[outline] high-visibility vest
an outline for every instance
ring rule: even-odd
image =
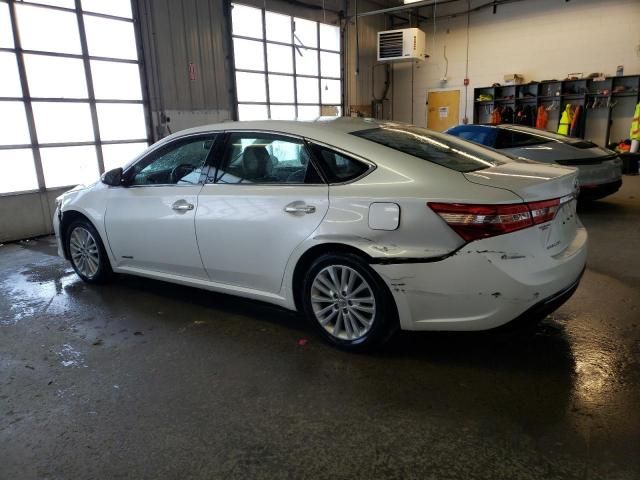
[[[636,140],[640,141],[640,102],[636,106],[634,117],[631,124],[630,135],[630,140]]]
[[[569,134],[569,130],[572,118],[571,104],[567,104],[565,109],[562,114],[559,126],[557,132],[559,134],[567,136]]]

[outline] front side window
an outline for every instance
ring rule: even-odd
[[[316,156],[326,177],[330,183],[339,183],[353,180],[361,176],[371,168],[366,164],[325,147],[314,145]]]
[[[495,139],[495,128],[475,127],[458,127],[449,131],[449,133],[457,137],[483,145],[493,147]]]
[[[495,148],[499,149],[508,148],[517,148],[538,145],[551,142],[550,139],[540,136],[508,129],[501,129],[498,134],[496,142]]]
[[[217,183],[234,184],[288,184],[321,183],[320,177],[311,163],[309,153],[303,140],[279,135],[251,133],[231,133],[223,160],[222,167],[217,176]]]
[[[157,150],[135,164],[126,174],[126,178],[132,178],[131,185],[193,185],[199,183],[201,174],[207,158],[214,144],[215,135],[204,136],[179,140]]]

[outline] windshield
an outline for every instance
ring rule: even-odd
[[[407,125],[388,124],[372,129],[352,132],[351,134],[427,161],[432,162],[450,169],[461,172],[469,172],[489,168],[507,163],[508,159],[503,155],[488,149],[460,140],[452,136],[438,133],[421,128]]]

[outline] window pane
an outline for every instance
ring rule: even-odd
[[[114,62],[92,60],[90,63],[95,95],[99,99],[142,100],[142,95],[139,68],[137,64]]]
[[[304,46],[305,47],[317,47],[317,22],[298,18],[294,18],[294,24],[295,28],[294,33],[294,40],[295,44]]]
[[[31,97],[70,98],[88,98],[85,73],[83,61],[78,59],[38,55],[25,55],[25,65]]]
[[[284,103],[288,102],[292,103],[295,101],[294,96],[294,85],[292,76],[274,75],[269,75],[269,86],[270,102],[280,103]]]
[[[321,105],[320,114],[321,117],[334,117],[341,116],[342,114],[342,108],[341,106],[333,105]]]
[[[136,44],[133,23],[124,21],[101,18],[88,15],[84,15],[84,20],[86,32],[89,54],[93,56],[98,56],[115,58],[130,59],[137,60],[137,55]]]
[[[19,77],[16,57],[15,54],[7,52],[0,52],[0,96],[15,97],[22,97],[22,90]]]
[[[56,6],[66,8],[71,8],[71,9],[75,8],[75,4],[74,0],[28,0],[34,3],[36,3],[46,5]]]
[[[266,105],[239,104],[238,106],[239,120],[243,121],[250,120],[264,120],[268,119],[268,113]]]
[[[0,150],[0,169],[3,173],[0,177],[0,193],[8,193],[21,191],[34,190],[38,188],[36,172],[32,153],[32,149],[17,149],[15,150]]]
[[[262,21],[262,13],[260,9],[245,6],[237,4],[232,4],[232,30],[233,34],[243,36],[261,39],[263,38]]]
[[[53,52],[79,54],[81,53],[77,19],[75,13],[24,5],[16,4],[17,16],[22,48],[29,50],[39,50]]]
[[[227,151],[223,160],[224,172],[217,182],[230,184],[247,183],[304,183],[306,168],[309,162],[309,157],[303,141],[266,134],[257,137],[250,134],[241,134],[237,133],[231,135],[230,142],[231,147]]]
[[[99,176],[98,166],[95,146],[78,146],[74,147],[57,147],[41,148],[41,158],[46,187],[50,188],[83,184],[88,185],[98,180]]]
[[[316,152],[319,153],[318,158],[322,165],[324,171],[327,176],[330,183],[337,183],[352,180],[365,173],[369,168],[367,165],[326,148],[315,145]]]
[[[335,80],[321,79],[321,86],[322,104],[341,104],[341,84],[340,80]]]
[[[293,62],[292,47],[285,46],[267,43],[267,56],[268,68],[270,72],[289,73],[293,73]]]
[[[319,103],[319,84],[317,78],[296,77],[297,87],[297,103]]]
[[[123,167],[133,160],[148,147],[147,142],[143,143],[134,143],[112,144],[102,146],[103,156],[103,160],[105,171],[120,167]]]
[[[292,27],[291,22],[291,17],[289,16],[279,14],[270,12],[266,12],[265,21],[266,19],[266,34],[267,40],[277,41],[290,44],[292,39],[291,31]]]
[[[318,61],[317,50],[305,49],[301,48],[296,50],[295,54],[296,68],[296,73],[306,75],[318,75]]]
[[[340,54],[337,54],[325,52],[320,52],[321,70],[321,75],[327,77],[331,77],[340,78],[340,71],[341,73],[340,64]]]
[[[272,105],[270,109],[271,113],[271,119],[278,120],[295,120],[296,118],[295,105]]]
[[[264,71],[264,42],[233,38],[234,50],[235,68],[242,69],[257,70]]]
[[[37,135],[40,143],[55,143],[85,141],[93,141],[94,139],[91,115],[88,103],[32,102]]]
[[[312,120],[317,119],[320,115],[320,108],[318,104],[314,106],[298,106],[298,120]]]
[[[131,4],[131,0],[82,0],[82,10],[99,13],[129,18],[132,18]]]
[[[31,144],[25,110],[24,103],[20,101],[1,101],[0,106],[0,145],[10,145]]]
[[[250,102],[266,102],[266,95],[265,74],[254,73],[238,72],[236,74],[236,82],[238,101],[241,102],[245,101]]]
[[[12,30],[10,21],[9,8],[7,3],[0,2],[0,48],[12,48],[14,47]]]
[[[147,137],[145,118],[143,105],[139,104],[103,104],[99,103],[96,105],[101,139],[108,140],[143,139]]]
[[[327,50],[340,51],[340,31],[339,27],[325,24],[320,24],[320,48]]]

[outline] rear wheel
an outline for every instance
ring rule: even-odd
[[[67,230],[66,241],[66,245],[71,263],[75,271],[82,280],[89,283],[99,283],[103,282],[109,278],[112,272],[108,257],[99,235],[91,223],[85,220],[80,219],[73,222],[69,226]]]
[[[325,254],[314,261],[308,271],[303,284],[303,303],[305,315],[316,327],[322,336],[331,343],[341,348],[354,351],[364,351],[380,345],[390,338],[397,328],[397,315],[393,298],[382,280],[358,255],[348,254]]]

